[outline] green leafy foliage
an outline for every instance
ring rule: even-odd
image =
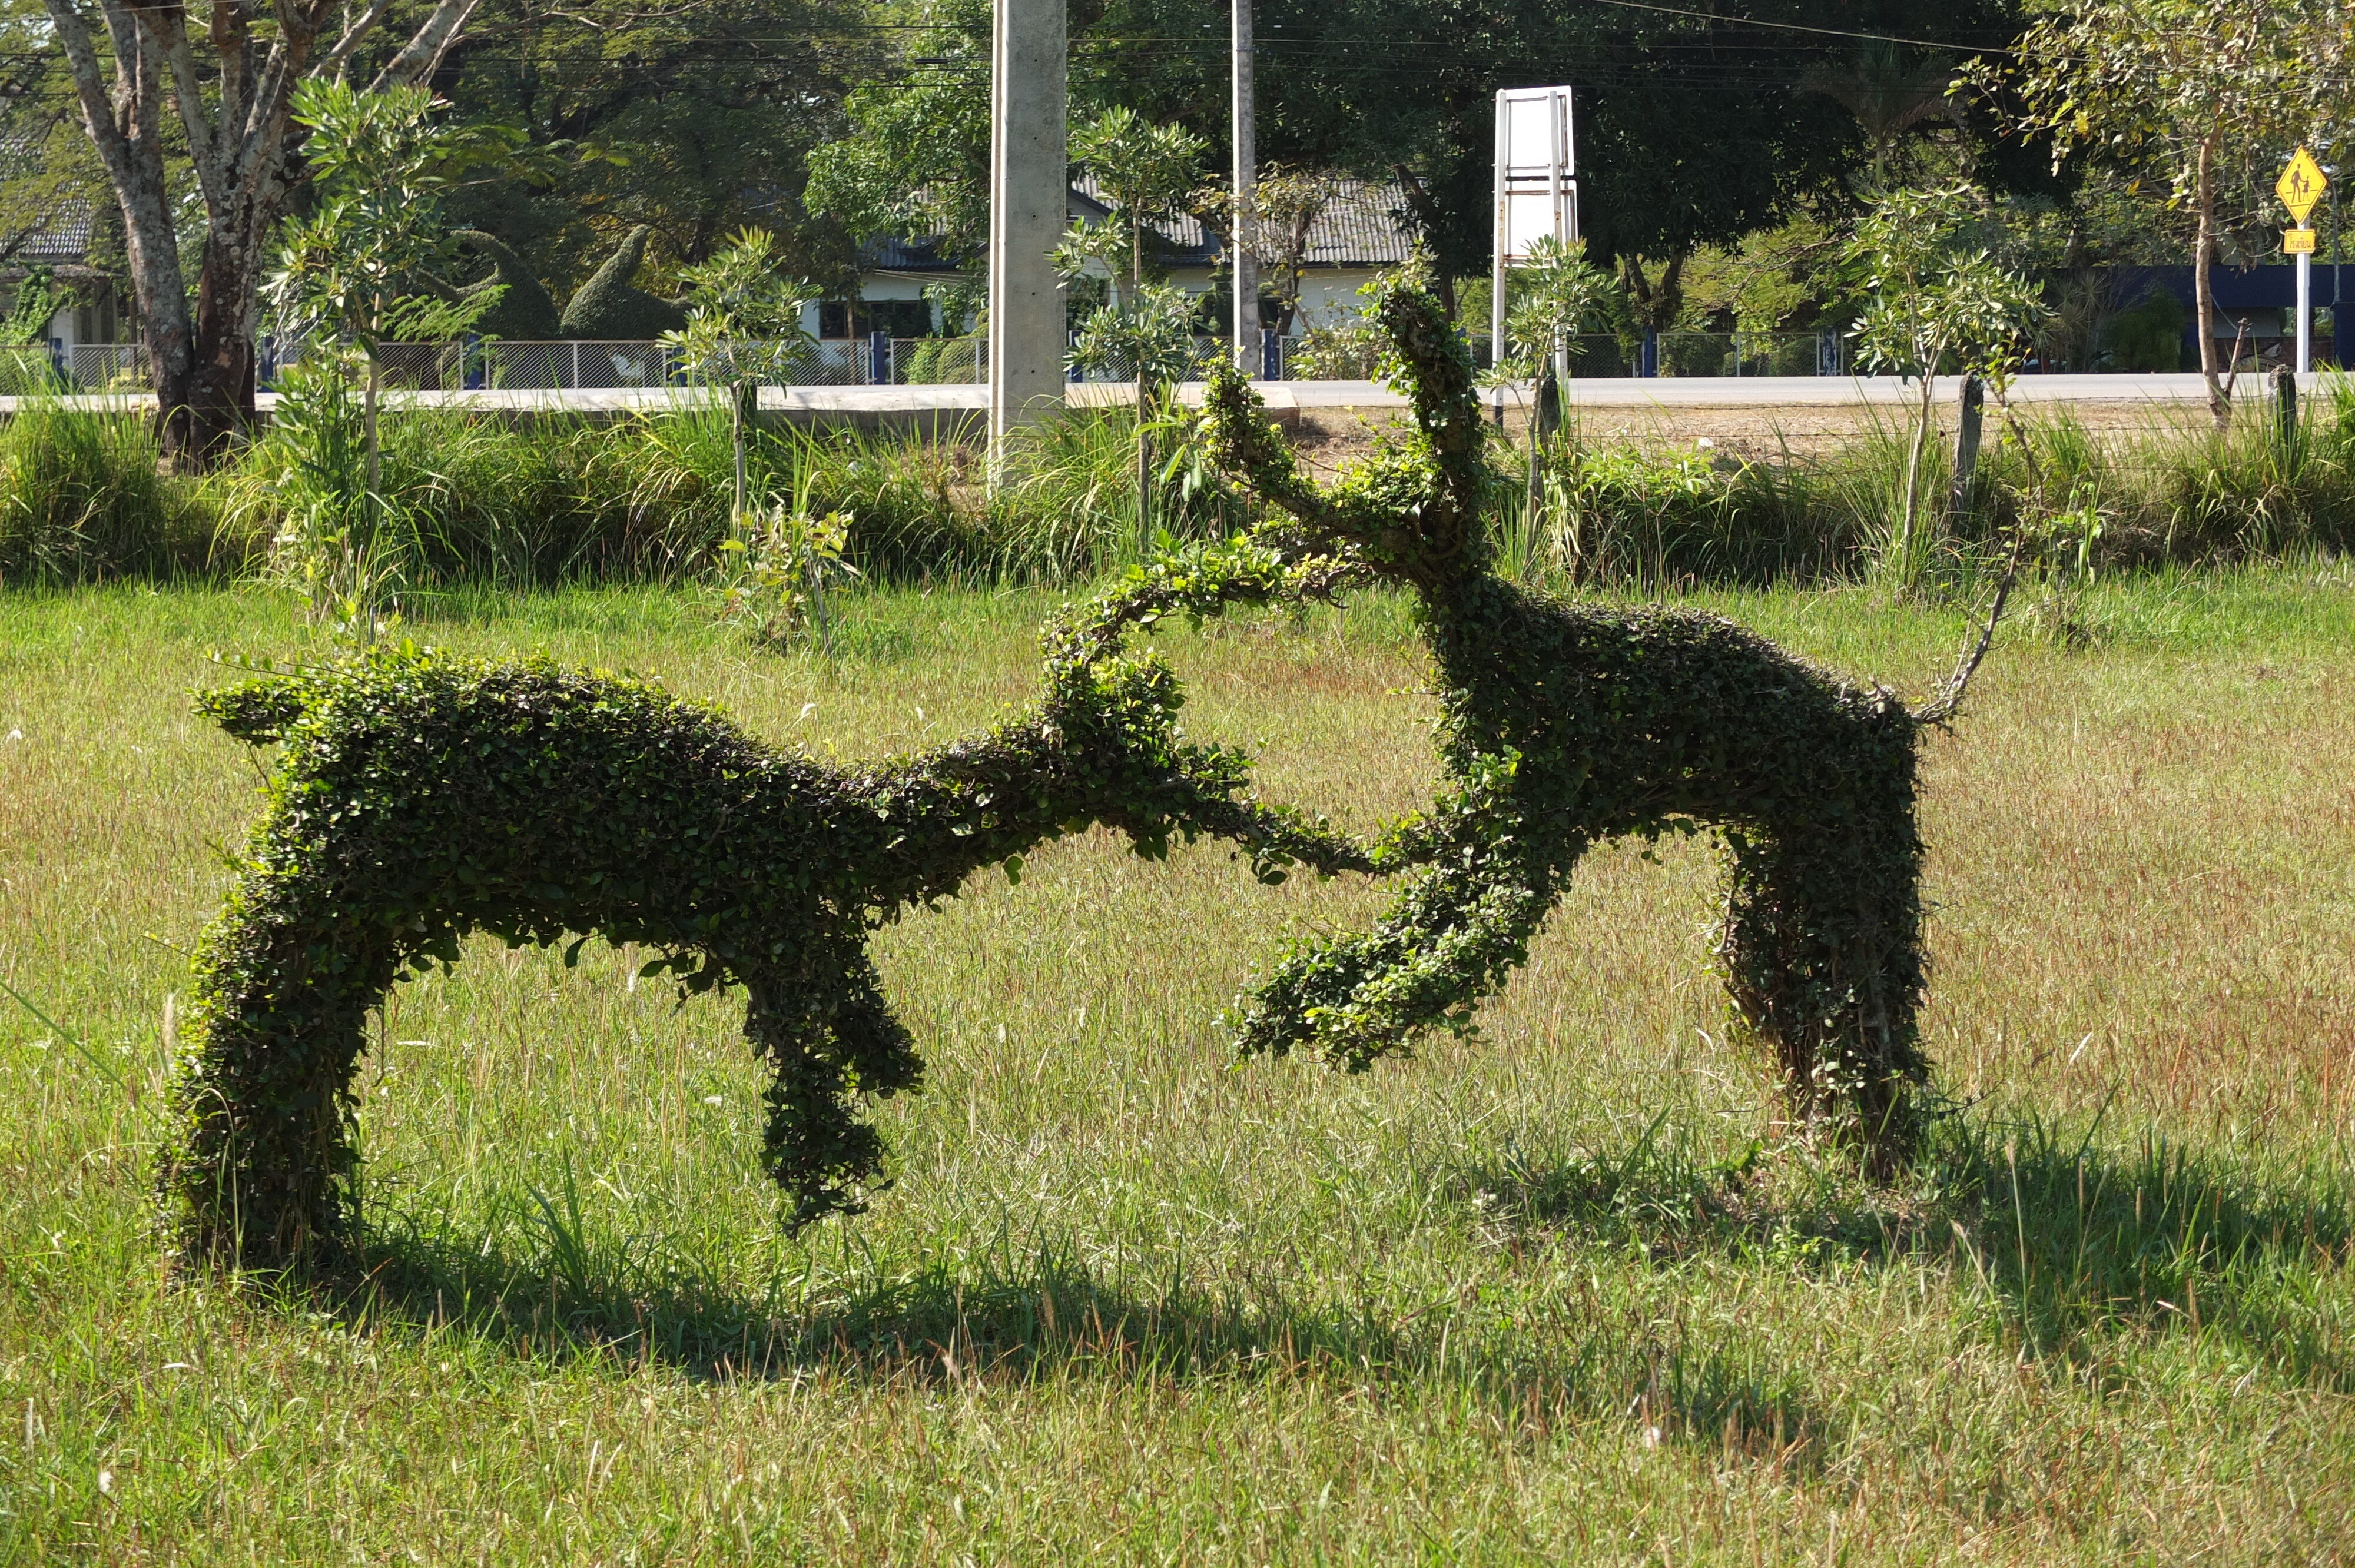
[[[1299,942],[1246,1004],[1239,1022],[1245,1053],[1313,1051],[1353,1071],[1408,1047],[1427,1029],[1470,1030],[1478,1002],[1504,984],[1588,848],[1607,839],[1716,830],[1731,859],[1719,959],[1740,1020],[1775,1054],[1788,1095],[1802,1114],[1833,1111],[1883,1170],[1913,1149],[1928,1064],[1919,1049],[1916,1011],[1924,985],[1918,885],[1923,848],[1913,822],[1916,720],[1890,692],[1839,683],[1719,617],[1654,609],[1620,610],[1543,598],[1492,572],[1481,418],[1467,352],[1423,278],[1414,268],[1377,292],[1374,314],[1389,338],[1387,374],[1412,399],[1413,427],[1323,489],[1305,478],[1239,376],[1214,379],[1208,415],[1225,466],[1285,514],[1256,536],[1281,558],[1318,564],[1331,585],[1388,581],[1415,593],[1444,709],[1439,752],[1452,783],[1430,810],[1396,828],[1373,852],[1382,869],[1412,872],[1391,909],[1370,931]]]
[[[1500,363],[1499,373],[1518,379],[1535,376],[1558,346],[1586,329],[1614,285],[1610,276],[1586,260],[1582,241],[1566,245],[1549,235],[1534,242],[1528,261],[1508,272],[1507,334],[1511,351]]]
[[[403,536],[404,509],[383,495],[369,442],[370,421],[361,391],[368,362],[360,350],[327,344],[287,370],[281,379],[272,438],[287,459],[272,499],[276,525],[269,542],[266,576],[302,595],[314,616],[344,636],[364,642],[374,637],[403,582],[414,580],[421,553]]]
[[[481,132],[438,119],[440,103],[424,89],[398,85],[364,92],[337,79],[304,80],[294,91],[294,116],[307,132],[304,154],[322,200],[312,213],[286,226],[265,291],[283,332],[336,334],[373,349],[385,341],[444,339],[466,330],[499,300],[495,289],[446,299],[422,275],[452,260],[458,243],[442,220],[441,200],[455,168],[485,154]]]
[[[23,281],[17,284],[11,308],[5,318],[0,320],[0,346],[17,347],[41,345],[48,324],[59,310],[74,302],[71,287],[57,283],[52,268],[37,267],[28,269]]]
[[[469,932],[545,945],[593,933],[655,950],[645,974],[671,974],[687,992],[741,983],[749,994],[746,1037],[773,1068],[765,1150],[797,1224],[856,1209],[880,1172],[884,1146],[858,1104],[919,1086],[922,1067],[912,1038],[887,1007],[865,949],[868,935],[912,906],[934,906],[989,865],[1017,878],[1032,847],[1098,821],[1120,830],[1146,859],[1203,832],[1234,840],[1264,881],[1301,860],[1327,870],[1369,866],[1362,851],[1318,825],[1242,799],[1249,761],[1237,751],[1184,742],[1175,726],[1183,694],[1165,662],[1122,652],[1129,630],[1166,616],[1323,592],[1322,568],[1291,569],[1263,550],[1200,550],[1162,564],[1046,630],[1045,694],[1035,708],[986,734],[876,768],[839,771],[763,746],[718,715],[639,683],[536,660],[507,663],[447,658],[406,643],[203,694],[198,706],[235,736],[283,748],[238,882],[197,950],[188,1044],[170,1097],[176,1131],[160,1178],[170,1225],[189,1255],[283,1266],[316,1258],[349,1237],[357,1200],[353,1088],[370,1012],[404,974],[454,962]]]
[[[1881,562],[1890,579],[1907,592],[1920,587],[1936,545],[1923,516],[1922,476],[1936,379],[1943,371],[1977,376],[1999,396],[2021,366],[2030,336],[2046,315],[2041,286],[1999,260],[1994,247],[2002,235],[1983,192],[1966,184],[1942,188],[1897,190],[1885,195],[1858,225],[1847,256],[1869,297],[1853,330],[1860,367],[1912,376],[1915,384],[1913,431],[1904,486]]]
[[[1194,336],[1194,302],[1183,290],[1173,285],[1147,283],[1133,286],[1121,303],[1093,312],[1075,336],[1067,356],[1067,366],[1080,371],[1143,380],[1152,387],[1183,379],[1196,369],[1197,355]]]
[[[2160,289],[2102,321],[2099,331],[2100,348],[2111,368],[2124,372],[2172,373],[2181,369],[2184,330],[2189,319],[2181,302],[2171,293]]]
[[[2167,185],[2174,206],[2191,215],[2196,317],[2205,322],[2212,313],[2211,267],[2230,217],[2222,208],[2240,190],[2254,196],[2260,181],[2233,179],[2235,165],[2252,155],[2285,156],[2298,140],[2330,123],[2355,41],[2355,15],[2333,0],[2281,0],[2252,6],[2234,0],[2065,0],[2038,13],[2000,62],[1975,61],[1970,74],[1982,87],[2013,96],[2020,130],[2050,143],[2055,166],[2074,154],[2103,159]],[[2199,334],[2201,367],[2220,429],[2227,420],[2232,389],[2211,333]]]
[[[814,632],[822,646],[830,646],[826,596],[834,579],[856,577],[858,571],[847,561],[851,520],[837,511],[815,516],[780,503],[740,519],[739,533],[720,546],[736,563],[737,574],[724,602],[724,613],[754,618],[758,641],[778,646]]]
[[[378,411],[381,344],[393,340],[444,340],[468,329],[501,298],[496,284],[459,294],[433,285],[432,275],[455,250],[439,206],[452,169],[482,153],[481,137],[437,118],[438,101],[423,89],[400,85],[363,93],[338,78],[302,82],[294,93],[294,117],[307,130],[306,154],[322,201],[314,212],[287,228],[266,291],[283,331],[314,337],[314,351],[287,380],[280,416],[299,486],[271,546],[275,574],[304,591],[313,614],[361,641],[372,639],[400,578],[402,561],[381,495]]]
[[[522,257],[496,237],[479,229],[459,228],[451,235],[461,246],[492,263],[492,270],[485,278],[454,291],[471,295],[498,290],[496,301],[475,320],[474,330],[482,336],[525,341],[542,341],[559,337],[562,314],[550,294]]]
[[[815,342],[802,327],[803,307],[818,293],[807,281],[790,280],[778,273],[774,238],[769,231],[749,228],[739,232],[707,262],[682,270],[689,302],[686,327],[662,334],[662,341],[677,351],[686,374],[699,384],[742,381],[779,384],[791,381],[795,363]]]
[[[133,576],[164,579],[202,572],[212,560],[216,517],[210,498],[158,473],[159,449],[151,423],[68,407],[52,397],[27,397],[0,430],[0,586],[64,584]]]

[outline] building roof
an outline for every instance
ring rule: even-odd
[[[88,256],[92,232],[91,212],[86,206],[76,210],[69,208],[53,217],[43,228],[24,238],[6,256],[5,264],[20,267],[80,265]],[[0,245],[8,238],[0,235]]]
[[[1413,238],[1406,221],[1404,195],[1397,182],[1338,179],[1333,198],[1309,228],[1305,259],[1307,265],[1321,268],[1382,268],[1406,261]],[[862,244],[859,254],[862,270],[949,274],[959,269],[939,254],[940,235],[911,238],[878,238]],[[1155,227],[1164,265],[1209,268],[1217,263],[1224,249],[1223,238],[1190,213]],[[1072,217],[1102,218],[1112,212],[1092,175],[1085,174],[1071,187],[1069,207]]]

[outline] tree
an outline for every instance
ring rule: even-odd
[[[433,79],[459,119],[516,125],[528,142],[530,177],[452,192],[452,214],[506,245],[559,299],[578,286],[634,227],[649,228],[655,269],[703,263],[748,225],[773,232],[778,260],[786,271],[837,286],[851,274],[852,250],[840,225],[811,214],[804,196],[811,159],[844,133],[845,74],[873,58],[877,36],[866,0],[670,0],[651,7],[630,0],[485,0],[485,8]],[[675,293],[666,273],[653,289]]]
[[[1975,62],[1971,79],[1986,88],[2017,91],[2022,129],[2051,139],[2054,167],[2079,150],[2151,168],[2168,183],[2175,203],[2192,210],[2196,334],[2211,410],[2220,427],[2230,424],[2230,392],[2214,343],[2211,269],[2219,239],[2222,171],[2236,154],[2263,149],[2283,154],[2325,123],[2345,80],[2355,15],[2337,0],[2070,0],[2035,18],[2018,44],[2014,63]]]
[[[845,103],[851,133],[812,152],[805,200],[812,210],[831,216],[857,239],[885,236],[932,239],[943,260],[957,265],[976,265],[986,251],[989,220],[990,125],[990,11],[986,0],[940,0],[926,9],[921,55],[889,79],[854,89]]]
[[[1869,155],[1870,189],[1877,192],[1885,185],[1889,161],[1907,133],[1936,117],[1960,120],[1960,106],[1948,91],[1955,74],[1949,60],[1924,58],[1888,39],[1865,40],[1848,59],[1814,65],[1800,78],[1803,90],[1831,98],[1850,112],[1864,136]]]
[[[1905,189],[1888,194],[1859,224],[1848,253],[1870,296],[1854,330],[1862,366],[1910,376],[1915,380],[1916,404],[1900,514],[1883,562],[1902,588],[1919,585],[1929,559],[1921,527],[1921,469],[1929,437],[1936,379],[1943,370],[1977,376],[1999,394],[2019,368],[2024,344],[2043,313],[2040,287],[1997,260],[1985,193],[1965,185],[1935,189]]]
[[[1538,385],[1529,433],[1527,503],[1532,513],[1540,504],[1547,449],[1562,426],[1559,378],[1568,342],[1584,328],[1610,289],[1610,278],[1585,260],[1583,242],[1564,244],[1550,235],[1535,241],[1525,263],[1508,273],[1507,344],[1495,345],[1498,378],[1535,377]]]
[[[773,234],[750,228],[740,231],[710,260],[684,271],[690,302],[685,327],[663,334],[662,341],[678,354],[687,376],[704,384],[732,382],[733,516],[741,524],[747,513],[747,440],[760,384],[789,380],[794,364],[815,344],[801,324],[805,308],[817,293],[806,281],[789,281],[778,272]]]
[[[305,155],[319,199],[311,212],[285,228],[265,294],[282,330],[313,343],[299,383],[281,401],[318,505],[293,506],[280,545],[288,567],[300,577],[318,609],[333,609],[365,640],[374,633],[378,597],[399,574],[383,555],[378,412],[382,381],[381,346],[389,341],[444,341],[464,332],[499,301],[496,287],[453,299],[432,280],[457,244],[443,222],[439,199],[451,170],[481,150],[479,139],[436,118],[437,101],[424,89],[399,84],[363,93],[333,78],[299,82],[292,93],[292,119],[305,133]],[[364,379],[357,472],[352,471],[346,420],[355,353]]]
[[[1611,280],[1586,260],[1583,241],[1561,242],[1549,236],[1535,240],[1526,261],[1508,272],[1508,354],[1500,344],[1498,370],[1507,376],[1524,377],[1539,375],[1572,337],[1582,332],[1608,293]]]
[[[1258,265],[1263,298],[1273,298],[1275,318],[1263,324],[1288,335],[1297,314],[1308,255],[1310,233],[1337,195],[1341,178],[1329,171],[1294,168],[1277,164],[1257,172],[1249,217],[1250,249]]]
[[[1444,294],[1447,278],[1485,274],[1489,265],[1493,92],[1543,78],[1576,83],[1582,225],[1593,262],[1620,271],[1639,323],[1668,327],[1680,312],[1682,260],[1702,244],[1728,244],[1819,201],[1848,207],[1853,177],[1869,159],[1859,125],[1836,101],[1800,87],[1809,69],[1849,61],[1849,32],[1935,36],[1955,44],[1952,59],[2011,39],[2018,0],[1962,0],[1940,8],[1933,29],[1917,5],[1899,0],[1748,0],[1738,17],[1706,15],[1707,6],[1563,5],[1553,0],[1499,0],[1472,8],[1444,0],[1263,0],[1255,18],[1261,48],[1282,69],[1264,69],[1258,139],[1267,158],[1400,181],[1408,218],[1433,249]]]
[[[128,0],[95,0],[107,47],[102,55],[87,0],[45,0],[71,73],[83,127],[103,163],[124,220],[130,275],[143,322],[165,452],[176,462],[200,464],[215,460],[252,417],[260,291],[271,238],[295,177],[289,128],[298,86],[313,77],[341,80],[390,10],[390,0],[374,0],[356,14],[328,0],[214,0],[201,33],[183,4],[134,5]],[[435,0],[421,23],[372,78],[371,92],[426,78],[471,17],[480,0]],[[192,310],[175,228],[180,202],[167,158],[166,104],[186,143],[186,177],[204,210],[204,229]]]
[[[1092,172],[1128,240],[1129,286],[1120,309],[1130,317],[1125,334],[1138,353],[1131,366],[1136,391],[1137,493],[1140,539],[1150,539],[1152,443],[1149,419],[1150,403],[1156,383],[1170,372],[1167,361],[1146,351],[1166,337],[1171,301],[1147,299],[1146,236],[1149,226],[1182,213],[1200,187],[1207,141],[1178,125],[1152,124],[1124,107],[1114,107],[1071,136],[1071,155]]]

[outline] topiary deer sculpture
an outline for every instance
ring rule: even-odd
[[[1466,349],[1414,269],[1376,291],[1375,314],[1392,345],[1389,376],[1412,400],[1412,427],[1323,487],[1304,477],[1241,378],[1224,371],[1209,388],[1205,431],[1219,463],[1283,514],[1256,533],[1253,543],[1295,564],[1314,563],[1327,588],[1379,580],[1413,593],[1444,703],[1440,751],[1455,789],[1376,849],[1382,865],[1414,874],[1372,930],[1295,947],[1245,1006],[1240,1044],[1248,1054],[1310,1048],[1355,1071],[1433,1027],[1469,1028],[1477,1001],[1501,987],[1590,847],[1614,838],[1717,827],[1732,855],[1719,959],[1740,1020],[1775,1054],[1794,1109],[1809,1118],[1835,1110],[1883,1170],[1913,1146],[1926,1070],[1915,1015],[1925,984],[1918,884],[1923,848],[1914,822],[1916,744],[1925,727],[1950,718],[1994,629],[1994,618],[1938,701],[1915,714],[1887,690],[1847,684],[1715,615],[1576,603],[1524,589],[1491,572],[1480,412]]]
[[[1174,725],[1182,694],[1165,662],[1121,652],[1128,630],[1171,611],[1322,591],[1318,567],[1289,572],[1263,557],[1210,595],[1167,564],[1048,630],[1045,695],[1033,710],[992,730],[890,765],[839,770],[765,746],[713,712],[641,683],[538,661],[491,663],[389,647],[342,664],[215,690],[198,704],[234,736],[283,748],[241,876],[198,948],[187,1046],[170,1095],[176,1130],[159,1178],[169,1224],[186,1254],[280,1266],[315,1259],[351,1239],[357,1170],[350,1132],[367,1017],[403,974],[453,961],[471,931],[541,944],[593,934],[652,946],[687,991],[739,982],[749,991],[746,1036],[772,1065],[765,1157],[801,1223],[858,1208],[884,1152],[858,1102],[917,1087],[922,1063],[882,996],[865,941],[905,909],[954,895],[966,878],[1091,823],[1109,824],[1149,858],[1198,833],[1234,840],[1264,880],[1298,860],[1327,871],[1368,865],[1358,847],[1316,823],[1242,799],[1249,760],[1235,751],[1182,742]]]

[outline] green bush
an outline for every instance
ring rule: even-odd
[[[678,577],[700,572],[725,535],[732,490],[732,452],[725,416],[697,414],[633,419],[611,426],[562,418],[515,423],[464,416],[411,415],[384,421],[381,523],[412,587],[469,578],[516,588],[591,578]],[[303,495],[305,480],[293,445],[270,430],[216,483],[229,526],[250,537],[269,540]]]
[[[979,367],[985,340],[975,335],[922,339],[911,352],[903,380],[909,384],[974,384],[986,379]]]

